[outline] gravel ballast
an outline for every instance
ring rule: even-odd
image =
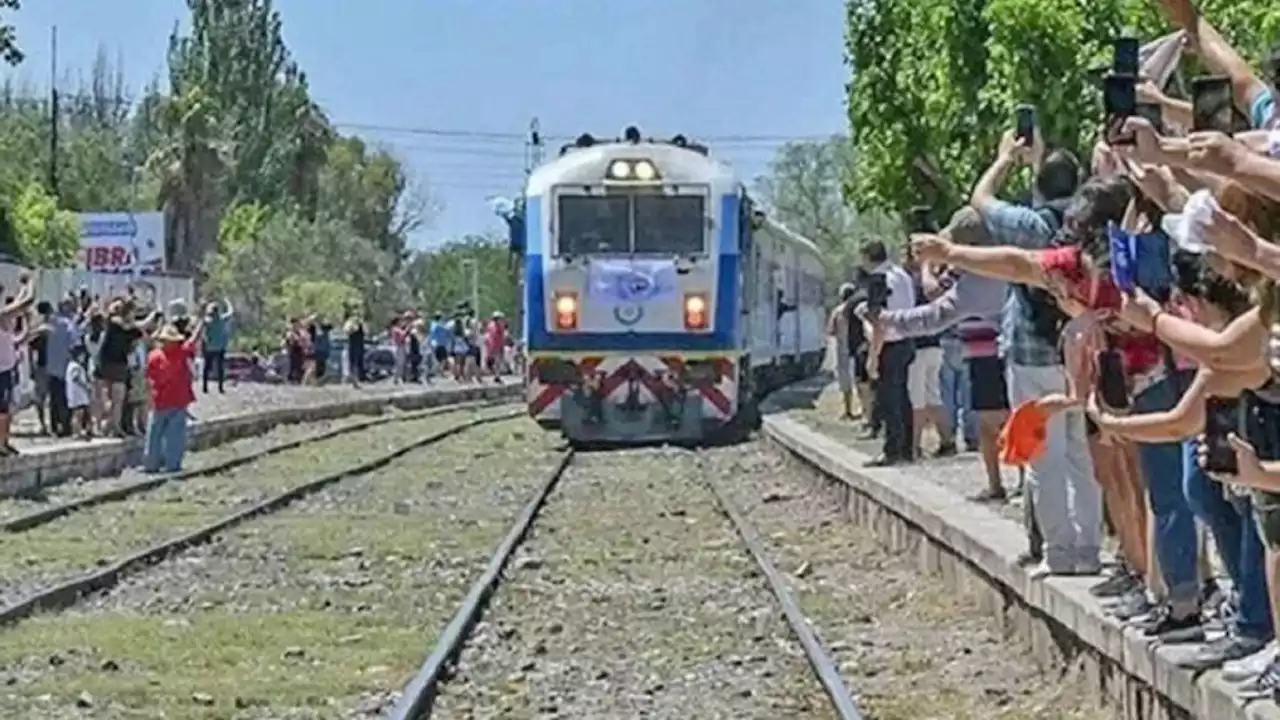
[[[832,717],[827,701],[757,569],[702,481],[698,458],[684,451],[654,448],[578,455],[538,520],[438,701],[434,717],[450,720],[469,718],[729,718]]]
[[[786,575],[805,614],[837,660],[847,684],[859,697],[860,709],[873,720],[916,720],[922,718],[961,718],[1015,720],[1105,720],[1114,714],[1098,707],[1074,670],[1064,673],[1040,669],[1021,649],[1004,642],[990,616],[979,607],[977,598],[947,588],[917,571],[912,558],[887,551],[870,532],[847,521],[836,498],[773,451],[754,443],[744,447],[708,451],[708,469],[715,477],[735,479],[721,486],[760,531],[774,564]]]
[[[0,602],[7,604],[166,539],[188,532],[324,474],[346,469],[475,416],[477,411],[462,411],[361,430],[266,457],[227,473],[170,483],[149,492],[77,512],[31,530],[4,536],[4,553],[0,553]],[[203,462],[197,453],[190,459],[193,465]]]
[[[345,481],[273,515],[250,522],[211,545],[193,549],[61,615],[35,618],[10,631],[0,652],[0,677],[7,677],[8,687],[0,687],[0,718],[82,718],[90,707],[94,718],[378,718],[416,670],[505,529],[559,457],[553,439],[519,419],[477,428],[410,455],[373,474]]]

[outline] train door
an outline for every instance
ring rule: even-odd
[[[758,314],[753,311],[757,302],[757,285],[755,281],[759,259],[759,249],[753,241],[752,231],[753,215],[751,200],[742,194],[740,208],[738,242],[740,313],[739,326],[742,336],[740,340],[741,347],[750,354],[755,344],[756,330],[753,318]]]

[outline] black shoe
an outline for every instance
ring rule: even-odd
[[[1180,618],[1175,618],[1168,606],[1163,606],[1164,613],[1154,614],[1147,623],[1138,623],[1146,637],[1192,637],[1197,629],[1203,630],[1199,613],[1195,612]]]
[[[934,458],[941,458],[950,457],[956,455],[958,451],[956,444],[953,442],[941,444],[934,453]]]
[[[1090,594],[1099,598],[1117,598],[1127,595],[1133,591],[1142,588],[1142,584],[1136,577],[1126,570],[1122,569],[1106,579],[1090,588]]]
[[[1043,558],[1040,553],[1028,550],[1019,554],[1015,560],[1015,566],[1022,568],[1034,567],[1039,564]]]
[[[977,503],[1002,503],[1007,501],[1008,495],[1004,489],[995,490],[991,488],[987,488],[967,498],[969,501]]]

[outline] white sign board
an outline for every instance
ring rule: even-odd
[[[78,214],[81,223],[79,267],[98,272],[150,274],[163,271],[165,267],[165,225],[163,213],[100,212]]]

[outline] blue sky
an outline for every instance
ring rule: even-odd
[[[277,0],[289,46],[309,76],[315,97],[344,132],[355,132],[394,151],[443,209],[413,240],[422,248],[459,235],[498,227],[485,198],[518,193],[524,169],[524,138],[531,119],[537,116],[552,155],[563,139],[584,132],[610,136],[630,123],[655,136],[685,135],[707,141],[714,155],[728,160],[749,178],[759,174],[782,141],[840,133],[846,130],[842,91],[848,76],[842,62],[843,3],[836,0],[646,0]],[[57,24],[63,81],[87,71],[101,45],[113,59],[120,53],[129,85],[136,89],[163,72],[168,33],[187,13],[184,0],[27,0],[14,18],[27,61],[18,72],[24,81],[47,88],[50,59],[49,28]],[[471,137],[432,131],[476,133]]]

